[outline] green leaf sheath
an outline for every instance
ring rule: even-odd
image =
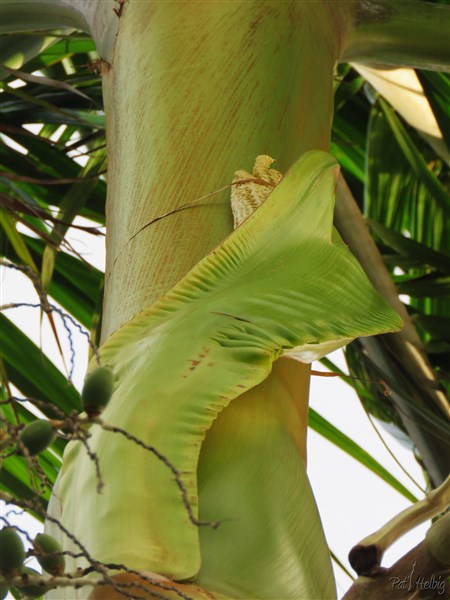
[[[102,363],[114,370],[116,381],[115,392],[103,415],[105,422],[122,427],[162,453],[179,471],[193,507],[197,511],[197,465],[204,436],[218,415],[231,401],[267,378],[277,357],[292,351],[306,363],[355,337],[400,329],[401,320],[373,289],[362,270],[332,226],[336,164],[333,158],[323,152],[309,152],[298,161],[255,214],[191,270],[166,296],[113,334],[101,349]],[[200,567],[199,532],[189,519],[171,472],[161,461],[122,437],[93,426],[90,445],[99,456],[104,480],[108,482],[108,490],[101,496],[95,492],[95,469],[79,443],[70,444],[66,450],[58,493],[64,505],[63,523],[102,561],[124,562],[138,568],[164,573],[178,579],[194,578]],[[296,472],[293,494],[300,501],[306,484],[304,469],[287,433],[272,431]],[[300,568],[294,544],[291,557],[294,570]],[[270,471],[268,455],[263,461],[266,477]],[[288,586],[286,597],[296,597]],[[277,504],[275,489],[269,494]],[[122,543],[131,536],[133,543]]]

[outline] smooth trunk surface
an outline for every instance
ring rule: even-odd
[[[152,219],[230,183],[236,169],[250,168],[257,154],[269,154],[277,160],[275,167],[283,171],[307,149],[328,149],[333,101],[333,68],[339,54],[342,20],[333,2],[202,2],[129,2],[123,11],[112,67],[104,77],[108,143],[108,158],[107,259],[103,339],[136,314],[159,298],[232,230],[229,190],[213,196],[195,206],[164,218],[142,229]]]

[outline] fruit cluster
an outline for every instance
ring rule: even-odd
[[[107,367],[101,366],[94,371],[86,378],[81,395],[82,406],[89,418],[94,418],[98,416],[107,405],[112,395],[114,387],[114,377],[112,371]],[[38,419],[27,424],[19,434],[18,439],[18,447],[17,452],[22,455],[25,448],[29,456],[36,456],[51,445],[56,435],[54,423],[45,419]]]
[[[0,531],[0,571],[1,575],[0,586],[0,600],[4,599],[10,587],[10,580],[20,575],[21,583],[14,586],[23,594],[29,597],[40,597],[47,591],[44,586],[29,582],[30,577],[41,576],[38,572],[24,565],[26,554],[23,542],[14,527],[6,527]],[[47,534],[38,534],[33,541],[34,553],[43,570],[53,576],[63,575],[65,568],[65,560],[59,543],[51,536]]]
[[[22,594],[28,597],[40,597],[47,591],[44,580],[36,583],[36,577],[42,577],[38,572],[24,565],[26,553],[23,543],[15,528],[8,526],[0,530],[0,600],[5,598],[11,586],[11,582],[14,577],[14,587]],[[89,420],[97,417],[107,405],[112,395],[114,388],[114,377],[112,372],[108,367],[100,366],[86,378],[81,396],[82,406]],[[45,419],[36,419],[25,426],[19,433],[16,439],[16,454],[32,457],[40,454],[53,443],[58,428],[64,428],[64,421],[53,421]],[[65,569],[65,559],[59,544],[52,536],[45,534],[39,534],[33,541],[34,553],[43,570],[53,576],[59,576],[63,574]],[[12,438],[8,436],[6,446]],[[19,577],[21,584],[16,583]]]

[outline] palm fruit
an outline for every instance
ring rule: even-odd
[[[9,590],[9,586],[7,585],[5,580],[3,576],[0,576],[0,600],[4,600],[6,597]]]
[[[21,593],[26,596],[31,598],[42,596],[46,591],[45,587],[40,585],[34,584],[26,584],[27,577],[41,576],[41,574],[29,567],[24,566],[21,570],[21,575],[26,577],[23,577],[24,583],[16,586]]]
[[[0,531],[0,571],[3,573],[12,573],[19,570],[22,565],[26,555],[23,543],[15,529],[11,527],[6,527]]]
[[[28,451],[31,456],[37,455],[48,447],[52,442],[56,434],[56,433],[52,425],[49,421],[43,419],[39,419],[29,423],[19,434],[19,439]],[[19,453],[20,451],[20,445],[19,447]]]
[[[81,396],[83,407],[89,416],[95,416],[99,414],[108,403],[112,395],[114,388],[114,376],[112,371],[107,367],[102,366],[93,371],[86,379],[83,388]]]
[[[65,568],[65,557],[61,554],[50,555],[53,553],[58,553],[62,551],[60,544],[51,536],[47,534],[38,534],[34,540],[33,544],[37,552],[42,554],[37,554],[36,557],[42,568],[48,573],[54,576],[63,575]],[[49,554],[47,556],[43,554]]]

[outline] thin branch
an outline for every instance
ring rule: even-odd
[[[0,205],[11,211],[17,219],[16,211],[32,216],[34,216],[45,221],[50,221],[55,224],[59,224],[71,228],[77,229],[95,235],[106,235],[96,227],[90,226],[77,225],[71,222],[64,221],[55,217],[43,209],[39,206],[34,206],[21,200],[5,195],[7,194],[0,193]],[[49,244],[56,245],[56,243],[48,236],[43,237]],[[29,223],[23,220],[22,221],[25,225],[31,228]],[[34,231],[40,235],[44,232]]]
[[[372,380],[365,378],[358,377],[342,373],[317,371],[318,370],[311,370],[310,374],[313,376],[328,377],[338,377],[342,379],[349,379],[379,385],[383,388],[383,393],[386,397],[391,396],[392,392],[389,387],[384,380]]]
[[[246,178],[248,179],[237,180],[232,182],[202,196],[195,199],[172,210],[157,216],[137,230],[127,241],[115,258],[113,262],[113,267],[128,244],[144,230],[153,224],[171,215],[199,205],[199,203],[232,187],[248,183],[256,183],[267,186],[274,187],[272,182],[257,178]]]
[[[349,559],[350,563],[358,575],[374,575],[379,571],[382,558],[386,550],[398,539],[416,526],[437,515],[447,508],[450,502],[450,475],[442,485],[432,491],[422,500],[402,511],[382,527],[359,542],[350,552]]]
[[[214,521],[216,522],[198,520],[195,516],[188,498],[188,493],[181,479],[181,475],[174,465],[162,454],[155,448],[147,444],[130,433],[118,427],[107,424],[98,417],[93,417],[90,422],[98,424],[106,431],[123,435],[125,438],[155,455],[173,474],[176,484],[181,492],[183,503],[188,513],[191,523],[197,526],[209,526],[216,530],[223,521]]]
[[[39,308],[48,313],[56,312],[60,317],[67,333],[71,354],[71,367],[69,377],[71,381],[75,364],[75,349],[73,342],[72,332],[66,321],[71,323],[82,335],[86,337],[89,345],[96,358],[97,364],[100,365],[101,361],[100,354],[98,348],[87,331],[69,314],[53,304],[48,303],[44,304],[42,301],[39,303],[26,303],[22,302],[18,303],[10,303],[0,306],[0,312],[8,309],[25,307],[34,308]]]
[[[416,487],[424,494],[426,494],[426,491],[412,476],[403,466],[397,458],[385,440],[376,426],[372,417],[362,402],[361,401],[361,405],[374,431],[382,444],[391,457],[397,465]]]
[[[27,176],[23,176],[16,174],[4,171],[0,171],[0,176],[13,181],[22,181],[24,182],[42,185],[63,185],[68,184],[79,183],[89,179],[97,178],[103,174],[107,173],[107,170],[102,170],[95,174],[91,175],[87,175],[83,177],[67,178],[54,178],[50,179],[44,178],[36,178]]]
[[[87,143],[104,136],[104,131],[95,131],[76,139],[72,140],[72,142],[65,145],[61,150],[66,153],[76,150],[78,147],[86,145]],[[104,147],[103,144],[100,148]]]
[[[184,600],[194,600],[191,597],[172,585],[160,581],[133,569],[129,569],[126,565],[113,563],[109,564],[96,561],[89,553],[83,544],[72,534],[65,527],[59,520],[47,514],[32,500],[22,500],[15,498],[6,492],[0,490],[0,498],[9,504],[13,504],[26,510],[31,510],[36,512],[58,527],[82,552],[74,553],[70,551],[63,551],[55,554],[68,555],[74,558],[85,558],[90,566],[85,568],[79,568],[75,573],[66,573],[62,576],[48,577],[39,575],[33,576],[27,576],[25,581],[23,575],[8,580],[9,585],[42,585],[44,591],[61,587],[73,587],[77,589],[83,586],[92,586],[96,587],[109,585],[118,593],[131,600],[141,600],[142,596],[137,596],[127,591],[127,589],[141,589],[151,596],[163,600],[167,600],[166,596],[158,593],[146,586],[138,582],[122,583],[113,579],[107,571],[116,570],[133,575],[155,587],[174,593]],[[27,532],[13,525],[15,529],[24,534],[28,541],[33,545],[33,541]],[[92,572],[100,575],[101,579],[94,580],[88,577]],[[35,549],[30,551],[29,555],[39,555]],[[10,525],[6,517],[0,517],[8,526]]]

